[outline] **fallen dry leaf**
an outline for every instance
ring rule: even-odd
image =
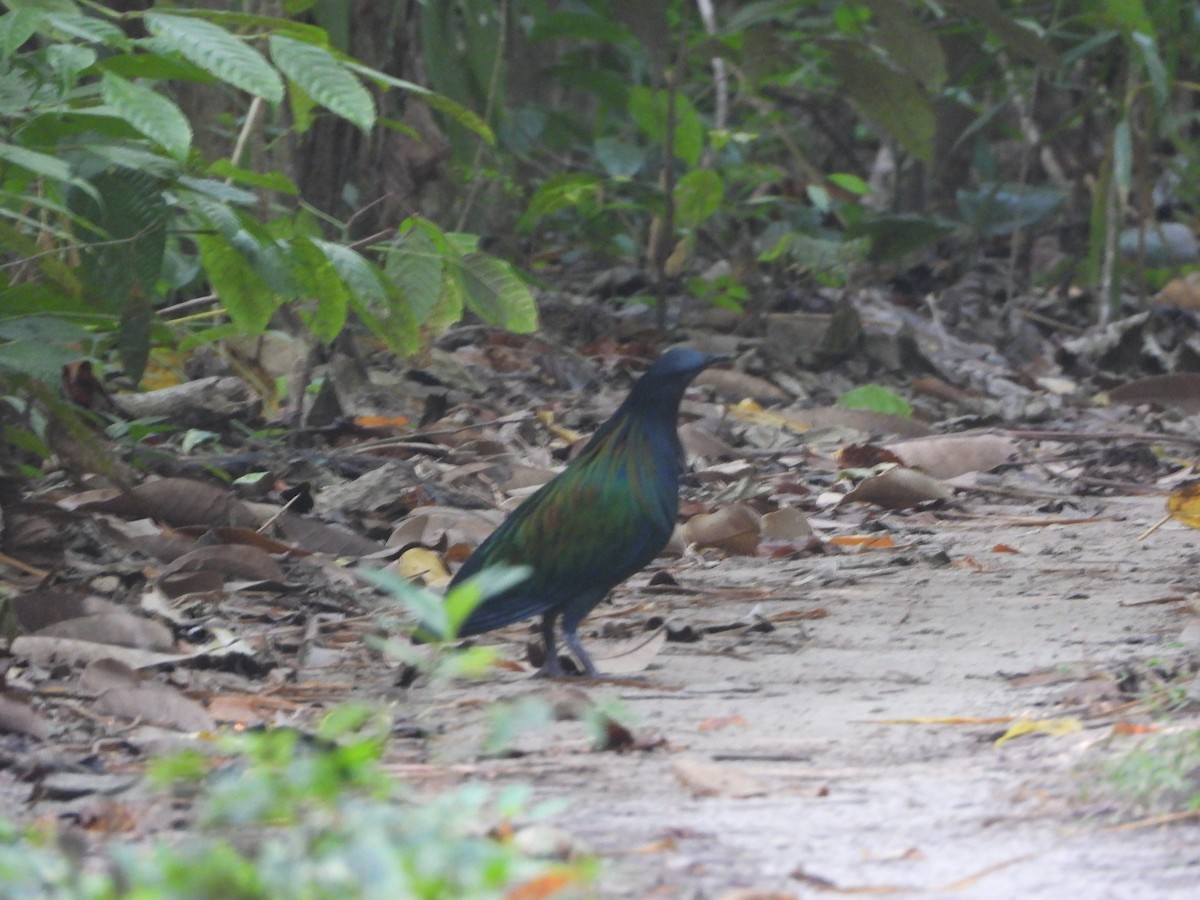
[[[755,555],[759,541],[759,515],[749,506],[743,503],[736,503],[711,513],[694,516],[682,527],[686,543],[704,547],[711,547],[742,555]]]
[[[714,763],[685,758],[672,760],[671,769],[676,778],[697,797],[708,797],[717,796],[737,798],[745,798],[765,795],[767,791],[765,786],[754,777],[731,767]]]

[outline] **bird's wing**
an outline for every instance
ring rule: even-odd
[[[524,503],[477,549],[454,578],[454,584],[495,564],[526,565],[534,569],[527,581],[486,599],[468,618],[460,634],[476,634],[554,609],[588,605],[583,615],[613,587],[651,561],[669,539],[674,522],[677,499],[677,478],[657,470],[655,458],[624,441],[613,452],[594,455],[584,465],[569,468]]]

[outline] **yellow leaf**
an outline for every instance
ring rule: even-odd
[[[450,575],[438,553],[425,547],[413,547],[403,553],[397,563],[399,574],[406,579],[418,582],[431,587],[441,587],[450,581]]]
[[[1166,503],[1168,514],[1173,518],[1193,528],[1200,528],[1200,482],[1192,482],[1171,493],[1168,497]]]
[[[811,429],[811,425],[806,422],[764,409],[761,405],[747,397],[735,405],[728,407],[728,411],[738,420],[752,424],[760,424],[789,429],[796,432],[802,433]]]
[[[1018,720],[999,738],[995,742],[995,746],[999,746],[1011,739],[1030,734],[1044,734],[1050,736],[1061,736],[1076,733],[1082,730],[1082,724],[1078,718],[1059,718],[1057,719],[1029,720]]]

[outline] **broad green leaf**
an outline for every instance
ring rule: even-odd
[[[697,169],[687,173],[680,178],[675,187],[676,221],[679,226],[685,228],[695,228],[709,218],[719,208],[724,196],[724,183],[721,177],[714,171],[706,169]]]
[[[383,280],[381,271],[372,263],[355,251],[343,245],[328,241],[315,239],[311,242],[323,252],[335,268],[342,281],[354,297],[370,304],[382,304],[387,300],[389,292]]]
[[[495,145],[495,135],[489,125],[474,112],[450,98],[415,83],[401,79],[351,60],[343,60],[344,66],[381,87],[397,88],[416,95],[430,107],[444,114],[459,124],[483,138],[490,145]]]
[[[233,321],[242,331],[254,334],[259,333],[265,328],[282,299],[261,279],[247,256],[219,234],[197,234],[193,238],[198,247],[207,278]]]
[[[162,186],[157,179],[141,170],[122,168],[103,170],[92,177],[91,182],[99,194],[99,200],[89,194],[74,190],[68,195],[68,203],[72,211],[88,224],[78,229],[83,245],[83,279],[87,295],[101,304],[102,308],[115,313],[122,310],[131,297],[148,298],[155,294],[157,282],[162,272],[165,251],[168,209]]]
[[[529,230],[542,219],[565,209],[576,208],[582,216],[590,215],[603,189],[603,182],[598,176],[588,173],[572,173],[568,172],[551,176],[538,187],[517,224],[523,230]]]
[[[849,173],[833,173],[828,176],[828,180],[833,184],[842,189],[858,196],[864,196],[870,193],[871,189],[869,184],[860,177]]]
[[[57,181],[69,183],[73,181],[71,169],[67,162],[58,157],[32,150],[11,143],[0,143],[0,159],[21,167],[37,175]]]
[[[925,25],[916,17],[909,5],[901,0],[864,0],[878,23],[875,39],[897,65],[932,90],[940,90],[947,80],[946,63],[940,42],[933,28]]]
[[[116,348],[126,375],[136,384],[141,379],[149,355],[151,340],[151,329],[154,317],[153,307],[149,297],[135,293],[128,297],[121,311],[121,316],[116,338]]]
[[[225,178],[255,187],[273,191],[289,196],[298,196],[299,191],[294,182],[283,173],[275,171],[259,172],[235,166],[227,159],[221,159],[213,162],[208,168],[209,173],[220,178]],[[250,194],[250,203],[256,202],[256,198]],[[239,199],[235,202],[245,202]]]
[[[346,323],[348,296],[347,287],[336,268],[325,253],[312,241],[305,238],[295,238],[291,243],[292,272],[302,301],[295,308],[305,325],[320,342],[329,343],[340,333]]]
[[[933,243],[954,231],[954,225],[936,217],[911,214],[896,214],[867,218],[847,229],[846,236],[850,238],[866,238],[870,244],[869,258],[873,261],[880,262],[899,259],[915,250]]]
[[[646,156],[644,149],[634,144],[612,137],[602,137],[595,141],[593,152],[596,160],[610,177],[622,179],[632,178],[641,170],[645,162]]]
[[[185,58],[226,82],[249,93],[260,96],[272,103],[279,102],[283,96],[283,83],[276,72],[263,57],[246,43],[222,27],[201,19],[151,12],[144,17],[148,30],[160,43],[178,52]]]
[[[47,383],[55,383],[59,379],[62,367],[81,358],[79,351],[62,346],[28,341],[13,341],[6,343],[0,343],[0,374],[21,375],[32,377]]]
[[[670,98],[667,91],[636,87],[630,92],[629,111],[631,116],[644,133],[659,145],[665,145]],[[675,105],[674,154],[691,167],[698,165],[703,148],[704,130],[700,118],[687,96],[678,91],[674,99]]]
[[[508,263],[486,254],[472,252],[461,260],[461,270],[466,302],[484,321],[518,333],[531,333],[537,330],[537,309],[532,293]]]
[[[989,30],[1013,51],[1022,55],[1036,64],[1048,67],[1056,67],[1060,61],[1054,47],[1032,28],[1015,19],[1002,9],[995,0],[947,0],[948,4],[962,10]]]
[[[879,384],[866,384],[853,389],[841,395],[837,401],[837,405],[852,409],[862,409],[880,413],[908,418],[912,417],[912,407],[905,399]]]
[[[927,164],[932,164],[936,120],[931,102],[910,76],[887,66],[856,44],[840,41],[829,45],[833,71],[848,97],[863,114],[896,139],[913,155]]]
[[[268,41],[272,59],[283,73],[298,84],[317,102],[366,131],[373,127],[376,116],[374,100],[358,79],[339,63],[335,57],[321,47],[273,34]]]
[[[110,72],[103,72],[101,88],[105,102],[136,129],[163,147],[171,155],[181,160],[186,158],[192,139],[192,129],[187,119],[176,105],[164,96],[145,86],[125,79]]]
[[[445,263],[432,235],[425,229],[415,227],[410,229],[388,254],[385,270],[399,290],[404,302],[408,305],[417,321],[424,323],[434,312],[443,289],[443,271]]]
[[[46,15],[40,24],[39,30],[48,31],[55,37],[66,35],[86,42],[116,47],[122,47],[128,44],[128,39],[120,27],[100,18],[73,13],[58,12]]]
[[[33,36],[43,16],[43,11],[31,8],[26,9],[17,9],[6,13],[0,17],[0,60],[6,60]]]

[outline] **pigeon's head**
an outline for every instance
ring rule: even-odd
[[[681,378],[687,382],[702,370],[718,362],[726,361],[728,357],[706,353],[689,347],[675,347],[662,354],[649,368],[643,377],[649,379],[675,380]]]

